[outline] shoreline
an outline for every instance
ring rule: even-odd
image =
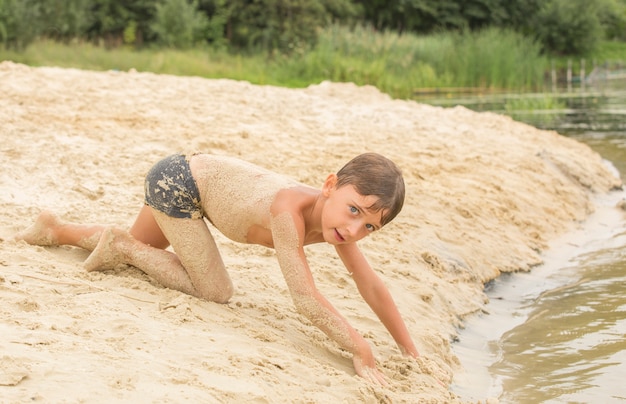
[[[552,241],[549,248],[543,255],[544,263],[528,272],[508,274],[495,279],[487,289],[486,293],[490,300],[484,311],[468,318],[459,334],[459,341],[453,344],[452,349],[459,358],[463,367],[462,371],[456,373],[451,389],[465,400],[473,402],[485,400],[489,402],[497,402],[499,396],[503,393],[501,383],[489,373],[488,367],[496,361],[501,353],[498,342],[505,333],[526,322],[533,308],[532,303],[544,293],[560,288],[578,280],[571,278],[571,271],[579,259],[586,254],[606,248],[605,242],[626,230],[626,212],[616,207],[626,199],[626,191],[614,191],[596,198],[597,211],[593,213],[578,227]]]
[[[528,270],[539,265],[552,240],[581,225],[596,208],[594,198],[622,185],[596,152],[579,142],[491,113],[477,113],[462,107],[443,108],[390,98],[373,87],[324,82],[304,89],[287,89],[228,80],[215,80],[131,72],[98,72],[44,67],[36,68],[4,61],[0,65],[0,114],[3,164],[0,199],[7,212],[0,221],[0,298],[5,304],[0,325],[6,338],[0,345],[4,374],[0,374],[0,395],[10,400],[79,400],[105,396],[119,401],[212,398],[217,402],[247,401],[280,402],[295,396],[309,402],[463,402],[448,387],[461,365],[450,345],[467,318],[488,306],[482,285],[504,273]],[[408,195],[402,212],[394,221],[360,243],[365,255],[389,288],[422,356],[416,360],[404,359],[385,329],[360,297],[353,282],[328,245],[312,245],[306,251],[318,289],[372,345],[380,368],[390,381],[389,388],[374,388],[355,375],[350,358],[295,311],[272,250],[232,243],[220,234],[214,235],[235,285],[235,295],[228,305],[211,304],[162,287],[134,268],[124,267],[102,273],[87,273],[82,266],[87,252],[69,247],[42,248],[11,240],[13,234],[31,224],[41,209],[48,209],[71,221],[129,226],[143,201],[143,177],[154,161],[173,152],[195,150],[239,157],[314,186],[356,154],[374,150],[394,160],[403,171]]]

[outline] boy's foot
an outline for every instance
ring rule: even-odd
[[[19,232],[14,236],[15,240],[23,240],[29,244],[43,246],[52,246],[59,245],[54,230],[62,224],[61,220],[54,214],[48,211],[42,211],[32,225],[25,229]]]
[[[101,271],[114,269],[119,264],[124,263],[124,255],[120,248],[123,243],[130,242],[130,235],[126,232],[122,230],[109,227],[104,230],[95,249],[93,250],[84,263],[85,269],[89,272],[96,270]]]

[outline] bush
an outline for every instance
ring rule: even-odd
[[[38,21],[40,20],[41,13],[37,0],[0,0],[0,40],[7,49],[23,50],[33,41],[35,40],[40,33]]]
[[[90,14],[90,0],[39,0],[41,16],[41,25],[42,35],[57,40],[67,41],[71,39],[83,37],[93,20]]]
[[[163,2],[156,5],[156,12],[155,19],[151,26],[157,37],[157,41],[163,45],[176,48],[187,49],[204,39],[203,36],[209,25],[208,17],[198,11],[197,0],[190,3],[186,0],[164,0]]]
[[[562,55],[584,55],[590,52],[603,36],[603,31],[598,14],[598,6],[601,0],[551,0],[543,5],[536,18],[535,32],[547,52]]]
[[[314,46],[317,40],[317,30],[325,24],[329,14],[321,0],[260,0],[256,1],[244,0],[232,0],[230,4],[226,35],[229,42],[234,48],[252,50],[279,51],[285,53],[297,53]]]
[[[602,0],[601,6],[598,10],[599,19],[604,29],[604,35],[606,39],[613,40],[626,40],[626,1],[608,0]]]

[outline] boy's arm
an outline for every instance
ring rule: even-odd
[[[403,355],[415,357],[420,356],[412,340],[404,322],[388,289],[369,264],[363,254],[355,243],[336,245],[337,253],[352,276],[362,297],[372,309],[390,333],[398,345]]]
[[[374,383],[386,385],[384,377],[376,368],[375,360],[369,344],[325,298],[319,292],[316,287],[305,256],[302,241],[304,237],[303,226],[297,226],[290,212],[283,212],[272,218],[271,223],[274,245],[278,260],[296,309],[333,340],[342,348],[353,354],[353,364],[358,375]]]

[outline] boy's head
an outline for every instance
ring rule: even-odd
[[[392,161],[377,153],[364,153],[352,159],[337,174],[336,188],[339,188],[344,185],[352,185],[361,196],[375,196],[379,199],[367,208],[375,211],[383,211],[381,222],[383,226],[393,220],[402,209],[405,196],[405,186],[401,171]]]

